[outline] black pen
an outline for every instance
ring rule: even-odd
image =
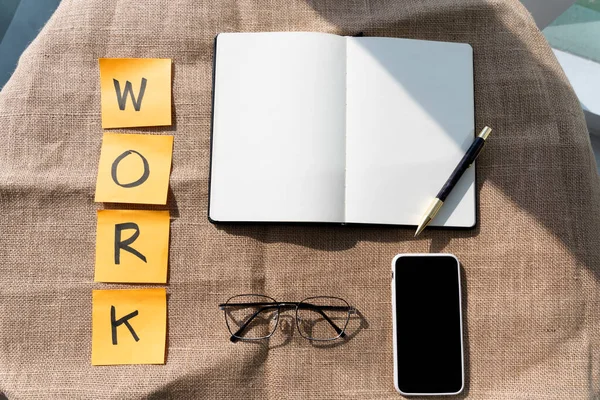
[[[434,218],[444,203],[447,197],[468,167],[475,161],[484,145],[487,138],[493,129],[485,126],[469,148],[442,188],[437,195],[428,208],[416,230],[415,237],[419,235]]]

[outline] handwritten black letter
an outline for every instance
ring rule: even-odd
[[[138,152],[134,150],[127,150],[116,158],[111,167],[111,176],[114,182],[118,185],[125,188],[129,188],[138,186],[145,182],[149,178],[150,171],[148,162],[144,156]],[[122,184],[118,181],[117,174],[117,168],[119,163],[126,157],[133,153],[137,154],[141,158],[143,163],[144,171],[142,175],[139,179],[135,181],[130,183]]]
[[[122,249],[129,252],[134,255],[141,259],[142,261],[146,262],[146,257],[142,254],[130,246],[138,237],[140,232],[139,227],[136,223],[130,222],[115,224],[114,254],[114,261],[116,265],[120,264],[120,250]],[[121,232],[126,229],[134,229],[135,231],[132,236],[125,240],[121,240]]]
[[[114,78],[113,81],[114,85],[120,110],[125,110],[127,95],[131,97],[132,101],[135,111],[140,111],[142,101],[145,91],[147,79],[142,77],[140,90],[137,101],[133,93],[132,85],[130,81],[126,81],[125,88],[122,94],[120,88],[120,82]]]
[[[137,310],[123,317],[116,321],[116,312],[115,307],[111,305],[111,318],[112,340],[112,344],[117,346],[117,327],[122,324],[125,324],[128,329],[136,342],[140,340],[136,333],[128,321],[130,319],[138,315],[138,311]]]

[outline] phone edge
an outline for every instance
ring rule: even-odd
[[[391,263],[392,271],[391,287],[392,299],[393,339],[393,352],[394,386],[397,392],[404,396],[448,396],[461,394],[464,390],[465,384],[464,347],[464,336],[462,306],[462,292],[461,269],[460,262],[455,255],[448,253],[399,253],[393,258]],[[396,274],[396,263],[398,259],[406,256],[450,256],[456,260],[458,277],[459,297],[459,311],[461,339],[461,386],[458,391],[449,393],[406,393],[400,390],[398,383],[397,329],[395,284]]]

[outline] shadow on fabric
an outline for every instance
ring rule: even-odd
[[[524,211],[560,241],[578,261],[600,279],[600,236],[596,230],[600,223],[600,187],[589,137],[580,104],[548,47],[543,59],[535,54],[527,43],[503,24],[503,8],[475,1],[470,9],[445,1],[439,2],[439,12],[432,12],[430,5],[414,5],[399,17],[392,11],[393,4],[374,1],[354,3],[309,0],[308,4],[324,18],[336,25],[341,35],[354,35],[361,32],[366,36],[396,37],[470,43],[474,50],[476,130],[487,124],[495,129],[478,161],[477,178],[478,208],[503,207],[493,202],[502,200],[492,193],[496,188],[519,209]],[[334,251],[352,248],[359,242],[401,243],[413,240],[413,228],[392,227],[265,225],[244,225],[217,225],[230,234],[250,237],[267,244],[285,242],[320,250]],[[507,224],[505,228],[517,227],[516,221],[482,218],[479,211],[478,226],[472,230],[427,229],[421,237],[431,241],[430,251],[443,251],[452,240],[478,237],[483,226],[490,224]],[[497,55],[493,58],[480,50],[486,47],[496,47]],[[503,86],[503,91],[489,89],[492,81]],[[357,21],[356,15],[367,15],[371,17]],[[529,226],[527,222],[518,227],[523,231]],[[537,112],[522,112],[525,106]],[[524,18],[530,18],[523,6]],[[515,79],[514,71],[519,71],[519,79]],[[569,115],[569,123],[560,115]],[[540,32],[538,40],[545,43]],[[504,29],[493,28],[502,25]]]

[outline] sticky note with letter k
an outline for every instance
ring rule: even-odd
[[[170,220],[169,211],[125,210],[99,210],[97,222],[95,275],[95,282],[146,283],[166,283],[167,277]]]
[[[152,204],[166,204],[168,189],[173,147],[173,136],[161,135],[105,133],[103,137],[96,188],[95,202],[104,202]]]
[[[102,128],[109,128],[155,126],[162,126],[171,125],[171,78],[172,64],[171,59],[137,59],[125,58],[121,59],[99,58],[101,96]]]
[[[150,289],[118,290],[93,290],[92,297],[92,365],[143,364],[164,364],[165,358],[166,332],[166,290],[162,288]]]

